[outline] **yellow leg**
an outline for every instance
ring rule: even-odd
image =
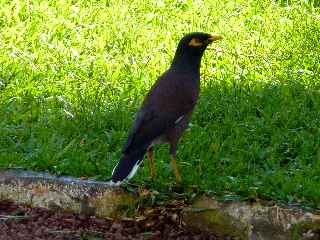
[[[149,149],[147,152],[148,163],[149,169],[149,173],[152,179],[156,178],[155,177],[155,171],[154,160],[153,153],[152,149]]]
[[[181,182],[181,176],[177,167],[176,161],[176,157],[172,155],[171,156],[171,163],[174,173],[176,180],[176,182],[179,186]]]

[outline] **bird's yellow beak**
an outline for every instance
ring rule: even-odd
[[[220,35],[216,34],[211,34],[211,36],[207,39],[211,42],[223,39],[224,38]]]

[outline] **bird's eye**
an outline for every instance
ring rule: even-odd
[[[189,46],[196,47],[200,47],[204,44],[199,40],[201,39],[196,38],[192,38],[188,44]]]

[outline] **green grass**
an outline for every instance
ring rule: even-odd
[[[233,193],[244,198],[263,198],[320,208],[320,11],[315,1],[258,1],[254,0],[216,1],[144,1],[140,0],[126,1],[74,1],[68,0],[46,1],[0,1],[0,168],[21,167],[77,176],[107,177],[118,160],[134,115],[147,91],[157,78],[169,65],[179,39],[186,33],[194,31],[217,32],[225,36],[224,40],[212,46],[203,58],[201,95],[189,129],[185,134],[178,149],[178,161],[185,186],[228,197]],[[166,146],[159,146],[156,152],[157,179],[154,186],[160,191],[166,191],[174,182]],[[140,169],[133,180],[141,184],[148,179],[147,167]]]

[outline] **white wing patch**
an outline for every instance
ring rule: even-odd
[[[184,117],[184,115],[180,116],[175,122],[175,124],[178,124]]]

